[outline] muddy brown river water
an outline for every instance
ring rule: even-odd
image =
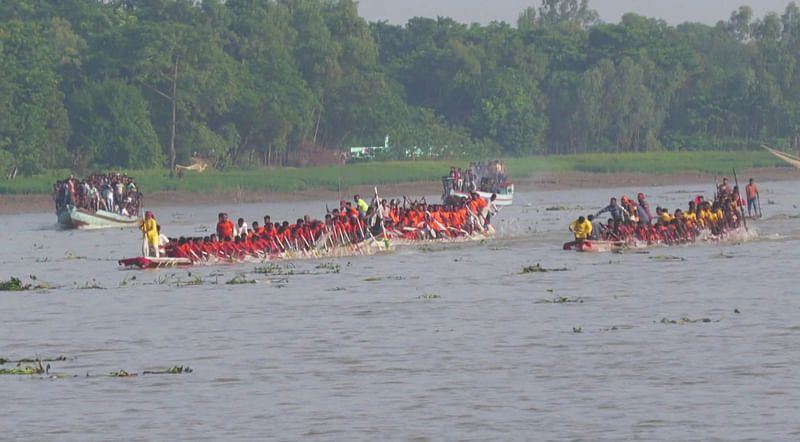
[[[0,280],[16,276],[29,283],[50,285],[54,289],[0,293],[0,358],[67,356],[68,360],[51,362],[51,373],[65,376],[0,376],[0,439],[69,440],[800,440],[800,345],[800,213],[797,181],[760,183],[764,218],[750,221],[750,237],[731,242],[655,248],[618,254],[564,252],[560,245],[569,239],[567,224],[579,215],[597,211],[611,197],[645,191],[652,206],[683,207],[697,193],[713,194],[710,186],[677,186],[518,193],[514,206],[503,209],[497,218],[498,237],[484,242],[409,247],[374,256],[280,262],[268,274],[255,272],[259,263],[135,272],[118,269],[116,259],[136,255],[141,243],[135,230],[57,231],[54,213],[0,216]],[[170,236],[199,234],[213,225],[218,210],[257,221],[268,213],[275,219],[322,215],[325,201],[290,204],[159,208],[155,216]],[[188,364],[193,373],[145,376],[142,371]],[[538,264],[554,271],[522,274],[522,268]],[[125,378],[102,376],[118,369],[140,374]],[[256,283],[225,284],[236,278]]]

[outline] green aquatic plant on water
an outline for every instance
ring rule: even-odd
[[[661,319],[660,323],[665,324],[675,324],[698,323],[704,323],[719,322],[722,320],[713,320],[709,318],[704,318],[692,319],[684,317],[674,320],[665,317]]]
[[[226,282],[226,284],[230,285],[247,284],[256,284],[256,280],[254,279],[247,279],[244,273],[239,273],[231,279]]]
[[[648,259],[667,261],[686,261],[686,259],[682,257],[676,256],[661,255],[657,255],[655,256],[649,256]]]
[[[169,368],[164,369],[160,370],[146,370],[141,374],[176,374],[191,373],[194,371],[188,366],[180,366],[176,365]]]
[[[72,359],[65,356],[56,356],[58,357],[32,358],[23,358],[19,359],[7,358],[0,358],[0,365],[13,363],[17,366],[13,368],[0,368],[0,375],[39,375],[46,374],[48,378],[55,379],[74,377],[78,376],[74,374],[50,373],[51,367],[49,362],[56,362],[65,361]],[[170,367],[156,370],[146,370],[141,373],[144,375],[175,374],[186,374],[194,372],[191,367],[183,365],[175,365]],[[131,377],[138,376],[137,372],[132,372],[123,369],[100,375],[110,377]],[[86,377],[92,376],[88,371]]]
[[[584,303],[584,299],[580,298],[556,297],[552,299],[537,301],[537,303],[544,304],[556,304],[577,303]]]
[[[144,370],[141,375],[177,374],[186,374],[194,372],[189,366],[176,365],[171,367],[159,370]],[[105,376],[114,377],[135,377],[139,375],[138,373],[134,372],[129,372],[123,369],[118,371],[110,372]],[[87,372],[87,377],[91,376]]]
[[[556,271],[565,271],[569,270],[565,267],[557,268],[548,268],[542,267],[540,263],[535,264],[537,265],[524,267],[521,272],[522,274],[531,273],[540,273]]]
[[[29,290],[32,286],[29,284],[23,284],[21,280],[15,277],[12,277],[8,280],[4,281],[0,281],[0,291],[20,291]]]
[[[60,356],[53,358],[24,358],[16,360],[3,358],[0,358],[0,366],[8,363],[14,363],[18,364],[27,363],[52,362],[57,361],[66,361],[68,357],[64,356]]]
[[[275,263],[270,263],[265,266],[257,267],[254,268],[253,273],[256,273],[270,275],[279,275],[294,274],[294,264],[290,263],[281,264]]]
[[[49,363],[44,367],[41,360],[37,360],[31,365],[24,364],[20,361],[15,368],[9,369],[0,369],[0,375],[25,375],[44,374],[49,372],[50,367]]]
[[[18,367],[11,369],[0,369],[0,375],[25,375],[42,374],[46,372],[42,370],[37,367],[26,365]]]
[[[329,262],[325,263],[322,263],[317,265],[315,268],[321,270],[326,270],[325,274],[326,273],[340,273],[341,267],[340,265],[335,263]]]

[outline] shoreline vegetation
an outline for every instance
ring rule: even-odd
[[[443,160],[439,161],[373,162],[331,167],[262,169],[196,173],[187,172],[182,180],[172,176],[165,170],[118,171],[135,177],[144,194],[146,207],[161,207],[186,204],[201,205],[230,203],[234,204],[285,201],[350,199],[351,193],[372,194],[372,186],[378,186],[380,193],[387,196],[417,196],[441,193],[441,177],[448,173],[450,166],[467,167],[469,162]],[[651,186],[713,183],[719,176],[731,176],[735,168],[741,182],[752,176],[759,182],[798,179],[800,172],[766,152],[756,151],[715,152],[673,152],[564,155],[505,159],[510,178],[514,181],[518,192],[601,187]],[[52,185],[58,179],[64,179],[70,173],[65,171],[60,174],[50,174],[0,181],[0,214],[43,212],[53,210]]]

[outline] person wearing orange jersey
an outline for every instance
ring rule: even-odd
[[[233,237],[235,229],[234,223],[228,219],[228,215],[225,213],[218,213],[218,222],[216,228],[216,233],[220,240],[231,240]]]
[[[480,216],[481,218],[485,219],[488,214],[489,203],[477,193],[475,195],[475,201],[476,199],[475,205],[476,207],[475,214]]]
[[[456,219],[456,227],[460,229],[464,230],[468,227],[467,222],[469,215],[469,213],[466,206],[461,206],[454,212]]]
[[[747,204],[748,216],[752,216],[754,211],[758,216],[761,216],[760,209],[760,205],[758,206],[758,210],[756,210],[758,200],[760,200],[759,191],[757,186],[755,183],[753,178],[749,178],[749,182],[745,187],[745,191],[747,200]]]
[[[391,221],[391,226],[396,226],[400,224],[399,208],[395,207],[392,207],[389,212],[390,217]],[[389,226],[389,224],[386,225]]]

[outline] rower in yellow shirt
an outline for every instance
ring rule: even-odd
[[[664,225],[668,225],[672,220],[674,217],[669,213],[668,209],[664,208],[657,208],[657,212],[661,211],[658,215],[658,222]]]
[[[714,225],[711,212],[709,209],[710,205],[704,204],[700,209],[698,216],[699,221],[704,228],[710,228]]]

